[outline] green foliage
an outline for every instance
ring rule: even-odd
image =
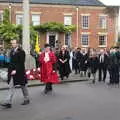
[[[16,31],[16,25],[12,24],[1,24],[0,27],[0,37],[6,42],[8,42],[13,39],[18,39],[19,36],[18,35]]]
[[[0,36],[5,42],[9,43],[11,41],[9,40],[15,39],[19,40],[21,44],[22,42],[22,32],[23,26],[22,25],[8,24],[1,24],[0,27]],[[36,39],[36,32],[31,25],[30,30],[30,42],[33,43],[34,43],[34,42]]]
[[[5,9],[3,15],[3,24],[9,24],[10,23],[9,18],[9,10],[7,9]]]
[[[36,39],[36,32],[33,27],[34,26],[30,26],[30,43],[33,44],[34,44],[34,43]],[[16,28],[16,32],[18,35],[19,40],[22,44],[22,34],[23,26],[21,25],[17,25]]]
[[[71,25],[69,26],[65,26],[64,29],[65,33],[71,33],[76,30],[76,29],[75,25]]]
[[[7,9],[5,9],[3,15],[3,24],[0,24],[0,38],[2,39],[7,43],[11,42],[10,41],[10,40],[15,39],[19,40],[22,44],[22,32],[23,26],[21,25],[10,24],[9,19],[9,10]],[[30,28],[30,40],[32,44],[36,39],[36,32],[32,26]]]
[[[34,26],[30,26],[30,43],[33,45],[35,45],[36,39],[37,30],[36,32],[33,27]]]
[[[49,23],[40,24],[42,25],[34,26],[34,28],[35,30],[43,33],[50,31],[58,32],[63,33],[61,32],[66,33],[73,33],[71,32],[75,31],[76,27],[74,25],[64,26],[65,25],[61,23],[51,22],[47,22]]]
[[[16,27],[17,29],[16,25],[12,24],[10,24],[9,19],[9,10],[7,9],[5,9],[3,15],[3,24],[0,24],[0,38],[4,40],[5,42],[10,43],[8,42],[12,39],[18,39],[19,35],[18,36],[16,29],[17,31]]]
[[[19,40],[22,44],[22,32],[23,26],[21,25],[10,24],[9,19],[9,10],[7,9],[4,10],[3,20],[3,24],[0,24],[0,38],[4,40],[4,41],[8,43],[11,41],[9,40],[15,39]],[[35,44],[36,36],[36,32],[39,32],[44,33],[50,31],[62,33],[71,33],[76,30],[76,27],[73,25],[67,26],[63,26],[65,25],[61,23],[51,22],[47,22],[49,23],[45,23],[37,26],[30,26],[30,42],[33,46]]]

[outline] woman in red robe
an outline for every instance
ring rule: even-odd
[[[53,67],[56,63],[56,57],[54,53],[50,50],[50,48],[49,44],[45,44],[44,48],[45,46],[45,51],[42,53],[41,54],[39,58],[39,60],[41,67],[40,74],[41,72],[41,82],[43,82],[47,85],[45,85],[45,89],[44,93],[47,94],[47,93],[52,91],[52,84],[56,84],[59,83],[58,76],[55,70],[54,71],[54,67]]]

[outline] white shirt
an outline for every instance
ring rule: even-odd
[[[44,61],[47,62],[50,60],[49,56],[49,52],[45,52],[45,54]]]
[[[104,54],[103,54],[101,55],[100,56],[100,63],[104,62]]]

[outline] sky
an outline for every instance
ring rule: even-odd
[[[120,0],[98,0],[100,1],[107,5],[115,5],[120,6]]]

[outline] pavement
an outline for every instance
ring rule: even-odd
[[[112,87],[107,85],[103,83],[99,83],[97,82],[94,86],[90,81],[87,81],[83,82],[69,83],[54,85],[54,92],[51,94],[47,95],[43,95],[42,92],[44,88],[43,86],[34,87],[30,87],[29,90],[31,99],[31,103],[29,105],[25,106],[19,105],[22,101],[22,96],[20,88],[16,90],[16,93],[13,100],[13,104],[12,109],[2,109],[1,107],[0,114],[0,119],[3,120],[120,120],[120,88]],[[0,100],[2,100],[7,92],[5,89],[4,91],[0,91]]]
[[[75,82],[87,81],[89,79],[86,77],[80,77],[80,74],[74,74],[74,72],[70,74],[69,78],[63,78],[65,79],[61,81],[60,79],[61,83]],[[28,87],[39,86],[43,86],[44,84],[39,81],[41,80],[29,80],[28,83]],[[6,82],[1,80],[0,81],[0,90],[4,90],[8,89],[8,86]]]

